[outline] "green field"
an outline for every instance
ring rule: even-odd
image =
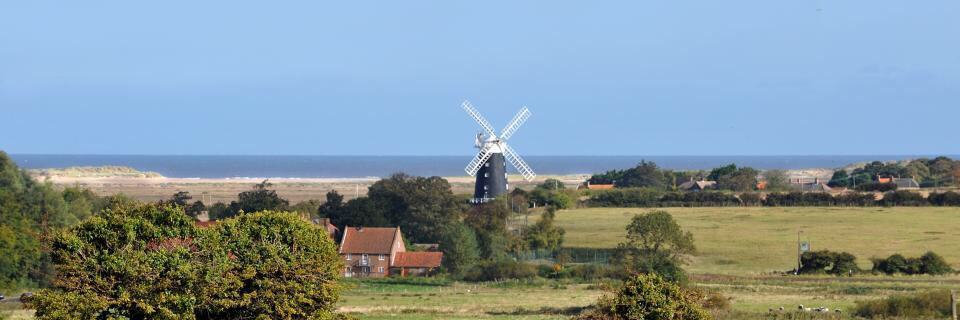
[[[766,310],[782,306],[789,310],[801,305],[844,310],[843,318],[848,319],[856,301],[939,288],[960,289],[960,276],[884,276],[862,275],[848,277],[779,275],[774,271],[785,271],[795,267],[797,231],[804,230],[803,239],[811,241],[814,250],[848,251],[856,255],[862,268],[870,268],[869,257],[884,257],[894,253],[917,256],[930,249],[942,255],[956,268],[960,268],[960,208],[928,208],[667,208],[684,229],[693,232],[699,253],[690,258],[691,283],[696,286],[721,293],[730,299],[732,310],[716,314],[718,319],[768,319]],[[362,319],[568,319],[582,308],[590,305],[605,292],[597,284],[540,280],[527,282],[483,283],[465,283],[445,281],[416,285],[415,284],[349,280],[339,308]],[[569,247],[609,248],[624,240],[626,225],[633,215],[654,210],[637,208],[597,208],[559,211],[556,222],[567,230],[565,244]],[[11,303],[0,303],[0,312],[11,314],[17,319],[31,317],[28,311],[15,311]]]
[[[857,256],[861,268],[870,269],[870,257],[886,257],[895,253],[917,257],[930,249],[941,255],[956,268],[960,268],[960,208],[946,207],[902,208],[837,208],[799,207],[795,208],[666,208],[684,229],[693,233],[698,251],[697,255],[691,258],[688,270],[697,274],[757,275],[778,271],[790,270],[796,266],[797,233],[802,230],[802,239],[810,241],[813,250],[847,251]],[[564,247],[612,248],[624,239],[626,226],[634,215],[654,210],[641,208],[595,208],[559,211],[556,222],[566,230]]]

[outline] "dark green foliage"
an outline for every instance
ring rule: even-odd
[[[197,245],[202,264],[193,268],[199,272],[196,318],[223,319],[329,319],[334,317],[335,304],[339,299],[341,287],[338,283],[343,266],[333,241],[317,227],[293,213],[277,212],[260,212],[238,216],[216,225],[200,238]]]
[[[553,190],[560,190],[565,189],[565,186],[563,182],[557,179],[551,178],[549,178],[544,180],[541,184],[537,185],[536,189]]]
[[[289,202],[278,195],[275,190],[268,189],[273,185],[267,179],[255,185],[252,190],[239,193],[237,201],[233,201],[223,209],[215,204],[216,208],[211,207],[210,214],[210,219],[215,220],[224,219],[236,216],[242,212],[253,212],[273,210],[276,211],[284,211],[289,209]]]
[[[660,199],[665,192],[648,188],[641,189],[624,189],[604,190],[593,193],[589,201],[590,206],[603,207],[653,207],[658,206]]]
[[[551,206],[563,209],[573,208],[575,204],[576,194],[575,190],[551,190],[540,188],[538,188],[528,193],[530,201],[540,206]]]
[[[742,204],[741,199],[732,194],[715,191],[703,191],[699,192],[668,192],[663,194],[658,201],[657,206],[662,207],[714,207],[739,206]],[[756,195],[756,199],[759,203],[759,195]]]
[[[672,187],[674,178],[672,173],[666,172],[662,170],[653,162],[641,161],[636,167],[624,170],[614,170],[601,174],[593,175],[588,181],[593,184],[613,184],[618,188],[650,188],[664,190],[668,187]]]
[[[729,165],[712,169],[708,175],[706,180],[714,181],[718,181],[721,177],[732,174],[738,170],[738,167],[734,164],[729,164]]]
[[[601,298],[595,308],[579,316],[578,319],[617,320],[640,319],[665,320],[689,320],[712,319],[711,315],[702,306],[707,303],[707,298],[702,292],[684,288],[655,274],[637,274],[625,280],[621,286],[614,291],[612,296]]]
[[[554,225],[554,221],[556,212],[556,208],[552,207],[548,207],[541,216],[541,219],[534,224],[524,229],[522,233],[523,237],[523,241],[527,249],[538,250],[559,250],[563,243],[563,237],[565,233],[564,229]]]
[[[897,185],[894,183],[889,183],[869,182],[871,183],[858,184],[855,189],[859,191],[868,192],[883,192],[892,191],[897,189]]]
[[[885,206],[925,206],[930,203],[920,193],[902,190],[897,191],[885,193],[880,203]]]
[[[534,265],[508,260],[495,260],[483,262],[477,265],[464,275],[464,280],[471,281],[489,281],[509,279],[529,279],[537,276],[537,269]]]
[[[162,205],[134,205],[108,209],[78,226],[57,234],[53,242],[53,252],[58,271],[54,289],[40,291],[30,302],[38,319],[113,319],[117,318],[144,319],[331,319],[340,288],[337,283],[342,266],[334,244],[322,231],[292,213],[265,212],[245,214],[224,221],[209,229],[197,229],[192,218],[184,214],[181,207]]]
[[[938,206],[960,206],[960,193],[952,191],[947,192],[930,194],[928,197],[928,201],[931,205]]]
[[[908,173],[903,166],[895,163],[886,163],[878,161],[874,161],[866,165],[862,168],[855,169],[852,173],[853,176],[868,176],[872,178],[878,177],[898,177],[907,175]]]
[[[835,188],[844,188],[848,187],[852,185],[852,180],[851,182],[850,176],[846,170],[840,169],[842,170],[836,170],[833,174],[829,182],[828,181],[828,186]]]
[[[627,235],[627,241],[619,244],[616,260],[628,270],[640,273],[656,273],[672,281],[684,282],[687,276],[680,266],[685,262],[683,256],[696,253],[692,233],[683,231],[670,214],[664,211],[654,211],[649,213],[634,216],[630,224],[626,227]]]
[[[442,238],[442,230],[445,226],[455,222],[460,212],[460,207],[452,192],[449,184],[446,180],[439,177],[415,177],[404,174],[396,174],[388,178],[378,181],[369,188],[368,197],[384,211],[383,215],[392,224],[400,227],[404,234],[411,242],[436,243]]]
[[[54,272],[49,254],[42,244],[49,235],[62,228],[74,225],[91,215],[91,212],[108,204],[111,199],[100,199],[88,190],[75,187],[67,187],[62,192],[58,191],[49,183],[38,183],[18,168],[5,152],[0,151],[0,290],[21,287],[47,286]]]
[[[856,258],[852,254],[845,252],[833,252],[826,250],[820,251],[806,252],[801,255],[801,268],[798,273],[805,274],[821,274],[848,275],[860,272],[860,270],[856,263]]]
[[[759,173],[755,168],[744,167],[735,170],[735,171],[721,175],[716,180],[718,189],[726,190],[739,191],[741,192],[755,190],[758,183],[757,177]]]
[[[872,260],[874,272],[884,273],[889,275],[901,273],[911,275],[923,274],[938,275],[948,274],[955,272],[945,260],[939,255],[931,251],[918,258],[907,258],[899,254],[895,254],[885,259],[876,258]]]
[[[442,262],[445,269],[450,272],[456,274],[469,269],[475,265],[479,259],[480,251],[477,241],[477,236],[474,230],[460,222],[448,225],[443,233],[443,239],[439,242],[440,249],[444,254]]]
[[[827,193],[815,192],[791,192],[789,193],[772,193],[767,195],[764,205],[767,206],[777,207],[786,206],[830,206],[835,205],[835,198],[831,195]]]
[[[869,301],[860,301],[856,303],[856,307],[854,313],[855,316],[871,319],[883,319],[890,318],[907,319],[930,318],[942,318],[949,317],[951,313],[951,304],[950,291],[946,290],[937,290],[908,295],[896,295],[881,299]]]

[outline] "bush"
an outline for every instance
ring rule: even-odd
[[[960,193],[949,191],[947,192],[930,194],[928,198],[928,202],[932,205],[937,206],[960,206]]]
[[[711,319],[710,315],[703,306],[707,300],[702,291],[684,289],[675,283],[670,282],[655,274],[637,274],[629,278],[615,291],[613,296],[601,298],[594,309],[580,315],[577,319],[631,319],[686,320]]]
[[[623,189],[605,190],[594,194],[589,201],[590,206],[607,207],[653,207],[658,205],[663,192],[655,189],[643,188],[625,188]]]
[[[885,259],[872,259],[873,267],[873,271],[890,275],[899,273],[911,275],[925,274],[938,275],[953,273],[954,271],[946,261],[939,255],[931,251],[918,258],[907,258],[899,254],[895,254]]]
[[[739,196],[740,202],[741,200],[742,205],[747,206],[759,206],[763,204],[763,199],[759,193],[744,193]]]
[[[861,184],[856,187],[856,190],[860,191],[869,192],[885,192],[892,191],[897,189],[897,185],[894,183],[879,183],[875,182],[873,183]]]
[[[538,273],[537,269],[534,265],[508,260],[501,260],[497,261],[488,261],[477,265],[465,274],[464,280],[471,281],[490,281],[512,279],[528,279],[536,277]]]
[[[930,203],[919,193],[901,190],[886,193],[880,203],[885,206],[924,206]]]
[[[854,313],[856,316],[873,319],[878,318],[889,318],[894,317],[907,319],[926,318],[932,317],[941,318],[950,316],[951,312],[951,304],[950,292],[946,290],[939,290],[910,295],[897,295],[878,300],[857,302]]]
[[[860,270],[856,263],[856,257],[850,253],[844,252],[833,252],[826,250],[821,251],[805,252],[801,257],[801,268],[798,273],[805,274],[822,274],[845,275],[860,272]]]

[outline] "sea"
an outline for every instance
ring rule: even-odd
[[[61,168],[79,166],[126,166],[142,171],[156,172],[164,176],[174,178],[368,178],[383,177],[400,172],[420,176],[443,176],[448,177],[465,175],[464,168],[470,160],[471,156],[395,156],[255,155],[61,155],[11,154],[11,158],[22,168],[29,169]],[[589,174],[632,167],[641,161],[653,161],[662,168],[677,170],[707,170],[732,163],[762,169],[784,169],[837,168],[851,164],[878,160],[889,161],[912,159],[923,157],[932,158],[928,155],[844,155],[830,156],[816,155],[812,156],[528,156],[524,158],[537,174],[545,175]]]

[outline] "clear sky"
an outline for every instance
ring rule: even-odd
[[[467,98],[499,129],[525,104],[534,116],[512,139],[513,148],[526,155],[812,155],[835,154],[960,154],[960,1],[811,0],[800,1],[443,1],[48,1],[5,1],[0,4],[0,149],[12,153],[167,154],[463,155],[472,153],[473,134],[479,129],[458,106]]]

